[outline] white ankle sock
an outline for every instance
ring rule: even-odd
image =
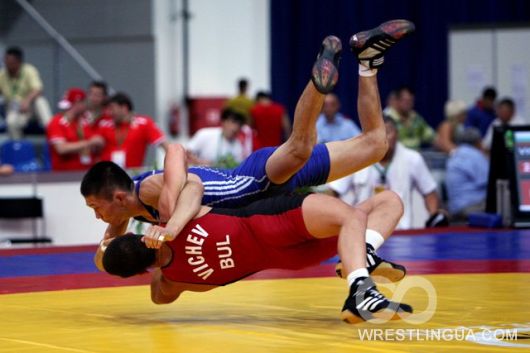
[[[384,243],[385,239],[380,233],[374,230],[370,229],[366,229],[365,236],[365,242],[369,244],[376,250]]]
[[[348,273],[347,279],[348,287],[352,287],[351,286],[357,278],[364,277],[369,277],[369,274],[367,269],[365,268],[360,268],[356,270],[355,270],[349,274]]]
[[[377,69],[371,69],[359,64],[359,68],[358,72],[360,76],[367,77],[371,77],[376,75],[378,71]]]

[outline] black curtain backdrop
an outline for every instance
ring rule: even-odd
[[[356,32],[374,27],[387,20],[402,18],[414,21],[417,33],[395,46],[385,57],[385,63],[378,75],[383,108],[388,92],[402,85],[410,86],[416,93],[416,109],[435,128],[443,118],[443,106],[448,96],[448,35],[450,26],[479,26],[490,28],[507,25],[530,25],[530,1],[526,0],[403,0],[399,1],[381,0],[271,0],[271,85],[274,98],[287,106],[292,118],[297,99],[310,78],[310,71],[324,37],[329,34],[337,35],[344,43],[339,82],[335,90],[342,102],[342,111],[357,121],[356,105],[358,65],[348,46],[349,37]],[[520,43],[529,47],[530,43]]]

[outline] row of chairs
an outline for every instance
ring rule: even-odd
[[[38,152],[34,143],[28,140],[8,140],[1,144],[0,149],[0,160],[2,164],[9,164],[13,165],[16,172],[26,172],[51,171],[51,163],[48,144],[44,144]]]

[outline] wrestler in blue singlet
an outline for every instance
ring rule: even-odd
[[[188,168],[188,172],[196,175],[201,179],[204,186],[204,195],[202,201],[202,205],[230,208],[240,207],[248,204],[253,201],[279,193],[293,191],[300,187],[320,185],[326,183],[329,174],[330,166],[329,153],[325,145],[319,144],[314,147],[311,157],[300,171],[285,183],[278,185],[272,183],[267,177],[265,167],[268,159],[278,147],[269,147],[258,150],[253,153],[235,169],[220,169],[200,166]],[[153,170],[133,177],[136,191],[138,196],[141,182],[149,176],[163,172],[163,170]],[[156,210],[146,207],[155,218]]]

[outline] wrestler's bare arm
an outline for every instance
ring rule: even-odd
[[[213,285],[203,285],[182,283],[169,280],[163,276],[162,272],[158,267],[152,272],[151,285],[151,298],[154,304],[168,304],[173,302],[179,297],[182,292],[187,291],[201,292],[208,291],[217,287]]]
[[[158,200],[158,211],[159,209],[161,219],[169,219],[175,210],[176,205],[180,194],[187,182],[187,162],[186,151],[182,145],[178,144],[171,144],[168,147],[164,162],[163,185]]]
[[[171,217],[164,226],[153,225],[147,229],[145,235],[142,239],[148,248],[159,248],[163,241],[173,240],[182,230],[186,224],[200,213],[203,193],[203,183],[190,180],[189,179],[180,194]]]

